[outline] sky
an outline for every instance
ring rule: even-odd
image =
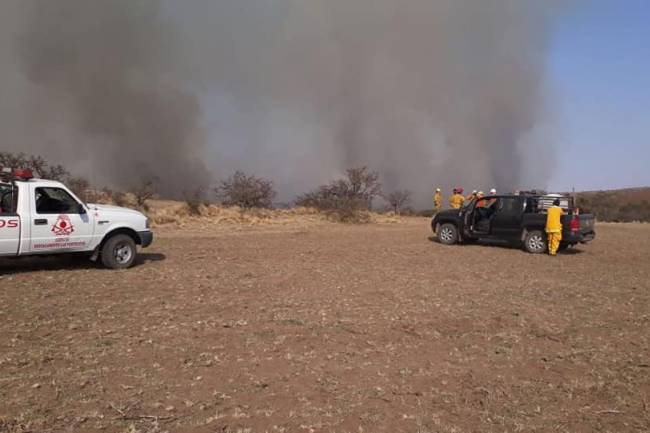
[[[650,3],[646,0],[586,0],[577,8],[557,19],[549,60],[549,86],[559,106],[552,107],[550,126],[556,153],[556,161],[550,184],[551,189],[566,191],[573,187],[579,190],[610,189],[650,185],[650,48]]]

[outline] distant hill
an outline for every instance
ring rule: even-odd
[[[577,203],[584,211],[594,213],[600,221],[609,221],[630,222],[635,221],[650,222],[650,187],[635,188],[612,190],[590,191],[577,193]]]

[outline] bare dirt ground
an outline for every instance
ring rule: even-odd
[[[556,258],[529,255],[517,249],[476,245],[445,247],[431,241],[428,220],[413,218],[401,223],[354,226],[319,224],[303,226],[203,229],[157,229],[157,240],[134,269],[116,272],[71,259],[35,259],[0,263],[0,432],[13,432],[584,432],[650,432],[650,225],[600,225],[596,242]]]

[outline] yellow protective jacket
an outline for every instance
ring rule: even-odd
[[[464,197],[460,194],[455,194],[450,197],[450,204],[453,209],[460,209],[465,201],[465,197]]]
[[[561,233],[562,231],[561,216],[564,214],[563,209],[557,206],[553,206],[547,210],[546,233]]]
[[[442,206],[443,198],[441,193],[435,193],[433,200],[434,204],[434,206],[436,209],[440,209]]]

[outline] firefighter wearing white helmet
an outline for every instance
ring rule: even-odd
[[[491,199],[486,200],[486,206],[489,207],[493,205],[497,202],[497,198],[493,198]],[[497,193],[496,189],[494,188],[492,188],[489,193],[489,196],[495,196]]]
[[[434,211],[437,213],[441,211],[442,209],[443,200],[442,193],[440,188],[436,188],[436,190],[433,198],[434,206]]]

